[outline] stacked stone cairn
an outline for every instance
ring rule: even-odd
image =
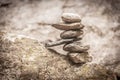
[[[53,24],[51,25],[57,29],[62,30],[64,31],[60,34],[61,40],[59,40],[55,42],[51,42],[46,44],[46,47],[50,47],[57,46],[63,44],[64,44],[63,49],[63,50],[68,52],[67,57],[68,55],[69,60],[76,64],[83,64],[87,62],[90,62],[91,60],[91,58],[88,53],[89,48],[88,44],[87,46],[83,46],[80,41],[81,40],[83,35],[83,31],[84,25],[81,24],[81,20],[79,15],[78,14],[70,13],[63,13],[62,17],[61,17],[63,22],[61,23]]]

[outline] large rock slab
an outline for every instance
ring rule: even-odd
[[[3,46],[1,49],[6,49],[6,51],[3,51],[1,50],[0,56],[0,66],[1,64],[0,73],[0,80],[33,80],[45,80],[49,79],[56,80],[77,80],[83,78],[89,78],[85,76],[88,73],[82,73],[81,74],[81,70],[82,70],[79,65],[74,65],[69,62],[67,57],[66,56],[62,56],[54,53],[53,52],[49,52],[44,46],[44,45],[35,40],[29,38],[25,38],[17,39],[13,42],[10,42],[12,41],[2,39],[2,37],[1,36],[2,45],[7,45],[5,46],[7,47]],[[100,69],[102,76],[98,75],[100,74],[96,75],[99,77],[97,78],[98,80],[102,80],[98,78],[100,77],[103,78],[110,77],[110,79],[112,75],[113,74],[108,74],[108,76],[106,72],[104,75],[104,71],[108,70],[106,69],[102,70]],[[91,69],[90,71],[90,73],[92,69],[90,68],[86,68],[89,73],[89,70],[87,69]],[[94,77],[94,74],[91,74],[92,77]],[[85,68],[83,67],[81,68],[84,68],[85,71]],[[116,80],[114,79],[113,79],[111,80]],[[84,76],[82,75],[83,74],[84,74]],[[98,71],[99,73],[99,70]],[[3,74],[5,75],[2,75]]]

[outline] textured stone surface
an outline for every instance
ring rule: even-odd
[[[40,43],[36,40],[35,40],[28,38],[15,39],[15,42],[12,42],[8,40],[4,40],[1,36],[0,41],[1,41],[3,46],[0,49],[1,49],[0,58],[0,67],[1,65],[0,72],[0,80],[50,80],[48,79],[57,80],[78,80],[81,78],[89,78],[88,72],[89,73],[91,73],[92,69],[94,70],[94,68],[89,67],[91,68],[81,67],[85,69],[82,69],[81,69],[80,65],[74,65],[69,62],[68,57],[59,55],[54,53],[55,52],[50,52],[45,48],[43,44]],[[98,78],[97,79],[99,80],[99,77],[102,75],[102,78],[106,78],[107,74],[106,72],[104,75],[104,71],[107,69],[103,70],[100,69],[100,72],[98,70]],[[91,74],[92,78],[94,78],[94,74],[95,73]],[[86,73],[84,70],[88,71]],[[109,75],[112,75],[108,77],[110,77],[113,75],[111,74]],[[82,70],[84,73],[81,73]],[[96,73],[97,71],[97,70],[95,71]],[[101,74],[99,75],[99,72]],[[3,50],[6,49],[5,51]],[[112,80],[114,80],[113,78]]]
[[[115,74],[111,73],[111,71],[110,71],[103,66],[102,65],[94,64],[86,64],[88,65],[84,65],[82,66],[80,72],[81,70],[80,74],[81,76],[81,80],[117,80]]]

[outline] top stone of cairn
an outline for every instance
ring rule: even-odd
[[[80,22],[81,20],[79,15],[74,13],[63,13],[61,17],[63,21],[67,23],[71,23]]]

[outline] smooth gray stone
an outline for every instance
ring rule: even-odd
[[[78,14],[72,13],[63,13],[61,17],[64,22],[68,23],[81,22],[80,16]]]
[[[63,39],[67,39],[76,38],[82,35],[83,33],[83,31],[81,30],[67,30],[69,31],[65,31],[60,34],[60,37]]]
[[[67,24],[63,23],[59,23],[57,24],[53,24],[51,25],[57,29],[62,30],[72,30],[83,29],[84,27],[85,26],[80,23],[75,23]]]
[[[74,43],[76,42],[73,43],[65,44],[63,48],[63,50],[71,52],[85,52],[91,47],[87,46],[84,46],[78,43]]]

